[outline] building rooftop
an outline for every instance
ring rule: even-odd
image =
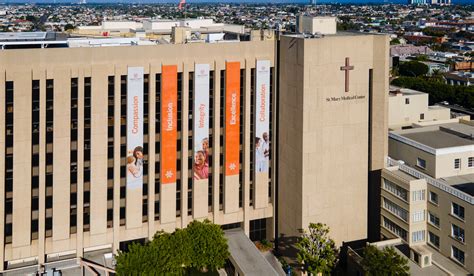
[[[391,167],[386,169],[391,172],[389,173],[391,174],[397,178],[398,178],[402,179],[407,182],[419,179],[414,177],[413,176],[398,169]]]
[[[470,140],[464,139],[441,130],[430,130],[432,131],[415,132],[402,134],[402,136],[435,149],[439,149],[446,148],[461,146],[472,145],[474,144],[474,142]]]
[[[468,81],[474,81],[474,73],[470,72],[456,71],[447,73],[444,74],[445,78],[447,78],[457,80]]]
[[[371,243],[371,244],[381,250],[386,247],[393,247],[399,255],[408,260],[408,266],[411,275],[423,276],[427,276],[466,275],[471,275],[469,272],[458,265],[448,258],[432,248],[428,245],[419,245],[410,247],[400,239],[394,239]],[[420,254],[431,255],[432,261],[432,265],[422,268],[410,258],[410,251],[413,250]],[[355,249],[349,248],[359,256],[361,255],[362,249]]]
[[[405,164],[403,161],[398,161],[388,157],[387,162],[388,167],[387,170],[392,174],[396,176],[405,180],[412,180],[411,177],[415,179],[425,179],[428,184],[436,187],[470,204],[474,205],[474,174],[441,178],[436,179],[426,174],[421,172],[417,169]]]
[[[414,95],[419,95],[428,94],[423,92],[411,89],[406,88],[402,88],[397,86],[390,85],[389,90],[390,92],[389,96],[393,97],[399,95],[407,96]]]
[[[41,41],[64,41],[68,34],[53,32],[0,32],[0,42],[8,42]]]
[[[474,145],[474,126],[461,122],[454,122],[452,123],[447,123],[443,124],[426,126],[417,128],[393,131],[389,134],[390,138],[410,143],[411,142],[425,148],[429,148],[434,152],[437,150],[457,147],[472,146]]]
[[[47,35],[47,32],[0,32],[0,41],[9,41],[28,40],[45,40]]]
[[[468,175],[463,175],[448,177],[443,178],[444,181],[453,187],[463,192],[472,196],[474,196],[474,174],[466,174]]]

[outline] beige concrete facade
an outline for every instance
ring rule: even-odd
[[[389,106],[389,128],[394,130],[418,124],[433,121],[442,121],[451,119],[450,109],[442,106],[429,106],[429,94],[413,90],[396,87],[390,87]]]
[[[417,188],[415,184],[420,181],[426,182],[426,217],[425,236],[426,244],[445,258],[447,263],[474,273],[474,249],[473,245],[474,235],[473,228],[474,216],[474,151],[471,133],[474,133],[473,121],[461,120],[457,122],[445,123],[437,125],[418,126],[412,129],[394,131],[390,133],[388,168],[382,172],[383,183],[391,181],[408,193]],[[395,224],[404,229],[412,229],[419,226],[420,232],[423,225],[394,219]],[[417,207],[411,202],[405,202],[402,207],[409,211]],[[383,238],[393,238],[384,228],[381,224]],[[382,216],[394,215],[393,213],[382,208]],[[386,192],[382,183],[382,198]],[[398,179],[392,176],[399,175]]]
[[[401,173],[394,169],[387,168],[382,171],[382,175],[383,179],[381,193],[382,198],[381,211],[381,235],[386,238],[396,238],[401,236],[388,226],[391,224],[385,220],[395,222],[406,234],[402,238],[411,246],[426,244],[426,238],[418,239],[418,237],[414,237],[414,233],[421,231],[426,235],[426,226],[427,202],[426,198],[427,186],[425,179],[417,179],[406,174]],[[423,194],[425,198],[416,198],[412,195],[417,192]],[[396,184],[397,190],[392,189]],[[396,192],[401,190],[401,193]]]
[[[328,225],[337,244],[367,238],[369,174],[383,168],[387,150],[388,58],[388,37],[369,35],[337,35],[320,38],[304,38],[300,36],[282,36],[280,44],[280,52],[279,159],[278,167],[279,179],[279,233],[288,236],[296,236],[312,222],[320,222]],[[345,72],[340,68],[346,65],[346,57],[353,68],[349,73],[348,87],[349,91],[345,93]]]
[[[427,174],[434,178],[438,178],[467,175],[474,173],[474,168],[473,164],[470,165],[469,158],[474,157],[474,150],[472,147],[472,143],[469,139],[464,139],[448,133],[450,126],[458,125],[460,123],[450,123],[442,125],[436,125],[398,131],[390,132],[389,147],[390,156],[395,159],[401,160]],[[459,167],[455,167],[455,160],[459,160]],[[424,159],[424,166],[419,162]],[[443,140],[451,142],[445,144]]]
[[[10,241],[6,241],[3,233],[0,238],[0,262],[34,264],[69,255],[80,257],[87,251],[106,249],[116,252],[123,241],[151,238],[157,230],[172,231],[176,228],[185,227],[191,220],[207,218],[218,224],[240,223],[248,236],[250,230],[249,221],[267,218],[268,239],[273,231],[273,194],[269,195],[268,189],[255,189],[250,181],[251,131],[251,82],[250,71],[255,67],[256,59],[270,60],[272,69],[275,73],[275,40],[214,44],[191,44],[150,46],[12,50],[0,52],[0,161],[0,196],[5,199],[5,154],[7,150],[5,139],[6,101],[5,92],[6,82],[14,82],[13,202],[12,211],[7,220],[11,220],[13,228]],[[148,134],[144,136],[148,144],[148,194],[128,194],[121,198],[121,144],[125,143],[121,135],[121,77],[126,76],[128,66],[141,66],[149,77],[149,88]],[[188,139],[193,133],[188,129],[189,97],[189,73],[194,71],[194,63],[207,63],[214,72],[214,79],[212,141],[212,205],[208,207],[208,187],[192,189],[192,206],[188,206],[188,178],[192,180],[192,172],[188,165],[190,155]],[[181,140],[180,151],[180,216],[176,210],[177,184],[160,185],[160,191],[155,191],[155,178],[159,173],[155,163],[160,159],[159,150],[160,133],[155,127],[156,114],[155,77],[160,74],[162,65],[177,65],[178,72],[182,74],[182,126],[178,136]],[[220,126],[220,107],[224,108],[220,95],[223,90],[219,73],[226,68],[225,61],[239,61],[243,72],[243,109],[242,122],[243,136],[241,148],[242,154],[242,179],[224,179],[224,184],[220,185],[219,174],[223,171],[220,165],[220,154],[223,148],[220,137],[225,131]],[[90,77],[91,83],[90,182],[85,180],[84,162],[77,161],[77,185],[70,186],[71,159],[71,79],[78,78],[78,123],[77,160],[84,160],[86,102],[84,81]],[[47,206],[46,195],[50,189],[46,185],[46,161],[47,157],[46,128],[46,80],[54,80],[54,110],[53,171],[52,232],[50,236],[45,229],[51,208]],[[32,166],[32,80],[40,80],[40,121],[39,166]],[[108,84],[108,76],[114,76],[113,138],[109,139],[108,128]],[[38,221],[38,237],[32,237],[32,193],[39,194]],[[77,207],[76,226],[70,228],[70,201],[71,187],[77,190]],[[39,188],[32,188],[32,167],[39,170]],[[84,228],[85,208],[90,208],[89,228]],[[114,160],[108,160],[108,143],[113,143]],[[0,219],[0,232],[4,233],[6,220]],[[147,202],[147,214],[142,216],[142,202]],[[5,204],[0,204],[0,214],[3,219],[5,213]],[[120,214],[124,206],[127,218],[121,221]],[[90,202],[86,202],[85,190],[90,191]],[[273,110],[275,107],[275,83],[273,83]],[[155,209],[155,199],[160,200],[159,211]],[[219,198],[220,192],[224,193],[221,206]],[[113,210],[113,219],[109,217],[108,210]],[[243,196],[239,203],[239,188]],[[112,173],[113,180],[108,179],[108,173]],[[271,182],[276,170],[272,170]],[[187,211],[192,208],[190,216]]]
[[[445,260],[437,259],[432,262],[437,266],[441,266],[447,269],[447,265],[442,263],[447,263],[452,267],[458,267],[466,270],[472,273],[474,270],[474,265],[473,246],[471,242],[474,238],[472,229],[474,197],[464,193],[450,186],[442,180],[438,180],[425,175],[424,178],[417,178],[421,175],[404,164],[396,164],[396,161],[392,161],[387,168],[382,171],[382,197],[389,196],[393,198],[399,198],[386,188],[385,183],[390,182],[396,185],[408,194],[421,188],[426,187],[426,196],[425,200],[416,202],[399,200],[397,203],[412,214],[413,210],[423,208],[426,210],[426,216],[424,220],[419,222],[403,221],[392,211],[382,208],[381,216],[388,218],[405,231],[411,234],[416,231],[425,231],[424,240],[419,242],[419,244],[426,244],[430,249],[438,252],[444,256]],[[400,234],[389,230],[383,223],[382,219],[381,231],[382,239],[401,238]],[[453,203],[463,207],[465,216],[461,218],[453,214]],[[462,263],[454,258],[453,253],[453,247],[454,247],[464,252],[464,262]],[[464,234],[462,237],[454,235],[452,227],[454,225],[464,229]],[[412,241],[412,234],[404,242],[415,248],[417,247]]]
[[[298,20],[298,33],[314,34],[318,34],[317,33],[326,35],[327,34],[336,34],[337,25],[335,17],[322,17],[306,15],[299,15],[297,20]]]

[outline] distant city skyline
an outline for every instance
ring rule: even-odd
[[[265,4],[292,4],[290,3],[301,4],[308,3],[309,5],[310,0],[188,0],[186,4],[217,3],[251,3],[256,4],[260,3]],[[317,4],[392,4],[406,4],[408,0],[316,0]],[[178,0],[108,0],[88,0],[87,4],[100,3],[119,3],[142,4],[159,4],[157,3],[167,4],[178,3]],[[53,3],[60,4],[78,3],[79,0],[5,0],[0,2],[0,4],[26,3],[47,4]],[[452,4],[472,4],[472,0],[452,0]]]

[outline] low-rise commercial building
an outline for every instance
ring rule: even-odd
[[[410,128],[414,125],[432,122],[451,120],[451,114],[450,109],[439,105],[429,106],[429,94],[423,92],[410,89],[393,86],[390,86],[389,99],[389,128],[393,130],[404,128]]]
[[[474,204],[474,124],[470,121],[459,120],[459,122],[419,127],[404,130],[392,131],[389,135],[389,152],[388,167],[382,172],[381,199],[381,235],[383,239],[400,238],[415,252],[420,246],[425,250],[439,253],[449,259],[454,264],[470,273],[474,272]]]

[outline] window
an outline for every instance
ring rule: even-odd
[[[429,222],[433,225],[437,227],[441,226],[440,225],[440,222],[439,217],[438,217],[434,214],[430,212],[429,213]]]
[[[404,209],[398,205],[389,200],[385,198],[384,199],[384,208],[391,212],[391,213],[404,220],[404,221],[408,221],[408,212]]]
[[[412,201],[421,201],[425,200],[425,190],[419,190],[417,191],[413,191],[412,194]]]
[[[429,232],[429,243],[431,244],[437,248],[439,248],[440,242],[439,236],[438,236],[431,232]]]
[[[425,240],[425,232],[424,230],[420,230],[420,231],[413,232],[412,235],[412,242],[420,242]]]
[[[452,253],[452,258],[454,258],[454,259],[462,264],[464,264],[465,260],[464,255],[465,255],[463,251],[453,246],[452,245],[451,255]]]
[[[438,195],[434,192],[430,191],[429,194],[429,200],[430,202],[436,204],[437,206],[438,202]]]
[[[260,241],[264,239],[266,239],[266,219],[258,219],[256,220],[251,220],[250,223],[250,230],[249,228],[250,239],[253,241]]]
[[[464,220],[464,207],[461,206],[453,202],[452,205],[452,215],[453,215],[463,220]]]
[[[461,167],[461,160],[460,158],[456,158],[455,160],[454,158],[454,169],[460,169]]]
[[[426,168],[426,161],[424,159],[418,158],[417,159],[417,166],[424,169]]]
[[[456,239],[464,243],[465,241],[464,229],[454,224],[452,224],[451,231],[451,236]]]
[[[414,212],[413,215],[413,222],[420,222],[425,220],[425,212],[423,209],[422,211]]]
[[[408,201],[408,195],[406,190],[392,182],[385,179],[384,180],[384,189],[390,192],[399,198],[405,200],[403,201]]]
[[[407,232],[402,228],[395,223],[388,219],[384,217],[383,218],[384,227],[397,236],[400,237],[406,241],[407,239]]]
[[[468,167],[472,168],[473,166],[474,168],[474,157],[469,157],[468,160]]]
[[[424,120],[425,117],[423,112],[422,114],[421,112],[420,116],[420,120]]]
[[[410,104],[410,99],[409,98],[405,98],[405,104]]]

